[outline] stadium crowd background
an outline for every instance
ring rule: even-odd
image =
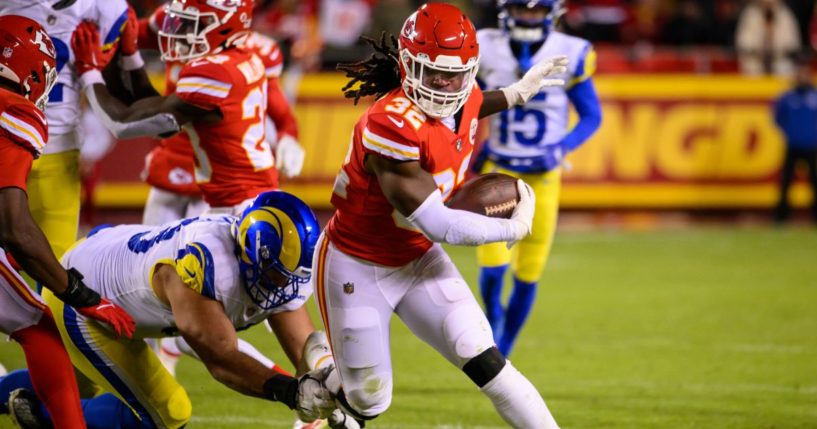
[[[561,25],[566,32],[592,40],[598,53],[597,83],[604,113],[602,128],[586,146],[568,159],[572,167],[566,173],[561,207],[569,209],[677,210],[698,213],[739,213],[741,218],[768,219],[777,199],[777,184],[784,151],[784,141],[772,118],[773,101],[789,87],[796,63],[806,61],[812,63],[817,42],[817,19],[814,0],[571,0]],[[369,53],[360,36],[378,36],[383,31],[397,33],[405,17],[421,3],[413,0],[273,0],[258,2],[253,28],[279,40],[286,55],[286,69],[281,83],[293,104],[308,157],[301,177],[283,183],[283,188],[301,195],[314,207],[327,210],[332,181],[347,148],[349,131],[364,106],[354,106],[339,92],[346,79],[334,70],[337,62],[364,59]],[[148,190],[139,181],[142,157],[154,143],[144,140],[105,147],[89,144],[83,149],[89,194],[82,219],[90,224],[106,221],[136,221]],[[479,28],[497,25],[496,4],[493,0],[453,1],[468,13]],[[791,194],[795,209],[808,206],[812,196],[803,180],[796,181]],[[147,16],[163,1],[131,1],[140,16]],[[163,65],[156,56],[148,55],[156,86],[161,86]]]

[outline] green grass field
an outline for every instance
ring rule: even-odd
[[[817,229],[723,229],[701,228],[666,232],[564,232],[557,235],[549,268],[542,281],[533,314],[511,358],[516,366],[537,385],[562,428],[817,428]],[[464,376],[416,339],[395,319],[392,344],[395,372],[392,409],[366,427],[379,428],[486,428],[505,427],[490,404]],[[280,405],[244,397],[211,380],[201,364],[186,357],[179,367],[179,380],[187,387],[195,407],[190,428],[287,428],[293,416]],[[475,285],[476,271],[472,249],[454,248],[450,252],[468,281]],[[254,328],[245,336],[280,362],[284,358],[263,328]],[[22,356],[15,344],[0,344],[0,361],[11,369],[22,365]],[[0,415],[0,428],[10,426],[8,418]]]

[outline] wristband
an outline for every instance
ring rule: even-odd
[[[120,63],[121,68],[126,71],[131,71],[139,69],[144,67],[144,62],[138,50],[137,52],[129,56],[121,56]]]
[[[105,82],[100,71],[95,69],[84,72],[79,78],[82,89],[84,89],[95,84],[105,84]]]
[[[83,277],[81,273],[74,268],[70,268],[67,272],[68,278],[68,286],[65,291],[60,294],[55,295],[65,303],[73,307],[85,307],[97,305],[101,300],[100,295],[86,286],[82,281]]]
[[[296,405],[296,396],[299,383],[297,379],[292,377],[281,374],[275,374],[264,383],[263,388],[264,396],[269,400],[281,402],[287,405],[290,409],[294,409]]]

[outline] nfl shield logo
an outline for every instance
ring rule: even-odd
[[[10,58],[11,57],[13,52],[11,48],[9,47],[5,47],[3,50],[3,57],[8,58]]]
[[[354,283],[350,282],[348,282],[343,284],[343,290],[345,294],[350,294],[354,293]]]
[[[456,149],[459,153],[462,149],[462,141],[461,139],[457,139],[456,144]]]

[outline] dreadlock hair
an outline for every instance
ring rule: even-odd
[[[401,82],[398,59],[398,43],[395,35],[387,35],[384,30],[378,40],[363,36],[361,39],[371,46],[375,52],[363,61],[348,63],[341,63],[336,66],[337,70],[345,72],[350,81],[342,89],[345,97],[354,99],[356,105],[361,97],[370,96],[381,97],[394,89],[401,86]]]

